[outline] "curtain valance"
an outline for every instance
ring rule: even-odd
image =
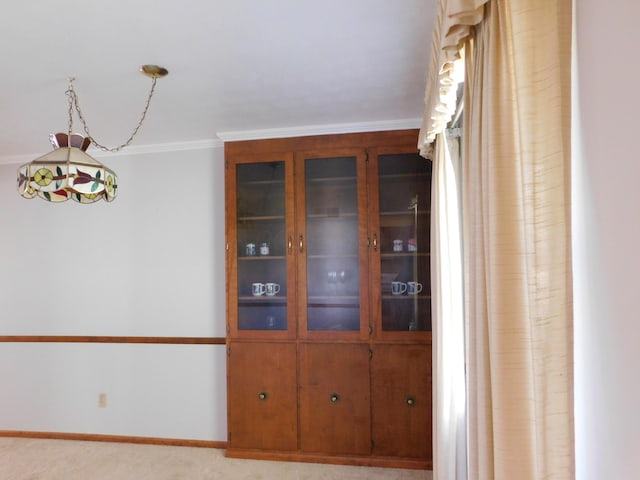
[[[480,22],[484,15],[484,4],[490,0],[440,0],[438,17],[433,33],[431,59],[427,80],[427,85],[425,95],[425,113],[419,137],[418,147],[424,156],[430,150],[429,146],[434,140],[437,133],[441,133],[446,127],[455,112],[456,106],[456,93],[458,84],[463,80],[463,69],[464,61],[462,47],[465,40],[469,37],[472,27]]]

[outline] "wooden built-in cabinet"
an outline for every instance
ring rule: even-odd
[[[431,314],[429,236],[430,214],[431,162],[417,155],[417,130],[397,131],[235,142],[225,143],[226,183],[228,380],[228,456],[418,468],[432,467],[431,423]]]
[[[229,392],[228,429],[233,435],[228,442],[237,448],[257,448],[265,450],[291,451],[296,449],[298,440],[297,417],[296,344],[278,343],[237,342],[228,347],[230,356],[233,360],[228,363],[228,388]]]
[[[370,396],[369,369],[369,350],[366,344],[334,344],[322,343],[312,344],[300,344],[299,357],[300,379],[299,383],[300,395],[300,448],[303,452],[345,455],[369,455],[371,446]]]
[[[376,344],[373,348],[374,352],[371,363],[372,413],[373,411],[372,434],[376,440],[373,447],[373,454],[387,457],[432,459],[431,424],[431,345]]]

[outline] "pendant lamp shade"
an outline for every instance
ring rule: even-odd
[[[51,202],[62,202],[71,198],[80,203],[93,203],[102,199],[109,202],[115,199],[117,192],[117,178],[114,172],[90,156],[85,151],[91,143],[91,138],[76,134],[59,133],[49,136],[54,150],[18,168],[18,191],[24,198],[33,198],[37,196]]]

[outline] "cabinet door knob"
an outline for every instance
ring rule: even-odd
[[[378,243],[377,235],[378,234],[374,233],[373,238],[373,247],[374,251],[377,251]]]
[[[303,245],[304,247],[303,239],[303,235],[299,235],[299,252],[302,253],[303,251]]]
[[[267,396],[268,398],[267,392],[262,391],[264,392],[259,392],[258,396],[259,400],[263,401],[267,399]]]
[[[340,400],[340,396],[336,393],[332,393],[330,396],[330,402],[335,404],[336,403]]]
[[[409,396],[406,399],[406,404],[411,407],[415,405],[416,401],[415,397]]]
[[[288,238],[288,242],[287,246],[289,254],[293,253],[292,252],[292,238],[290,235]]]

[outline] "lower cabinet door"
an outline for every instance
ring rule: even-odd
[[[300,344],[300,414],[301,450],[305,452],[351,455],[369,455],[371,450],[370,392],[369,373],[369,345],[343,344]]]
[[[372,390],[372,430],[374,446],[373,454],[379,456],[389,456],[432,460],[432,427],[431,412],[432,408],[431,383],[431,345],[378,345],[373,348],[371,368]]]
[[[228,448],[296,451],[297,447],[296,345],[281,343],[258,343],[232,342],[229,347],[227,375],[228,397]]]

